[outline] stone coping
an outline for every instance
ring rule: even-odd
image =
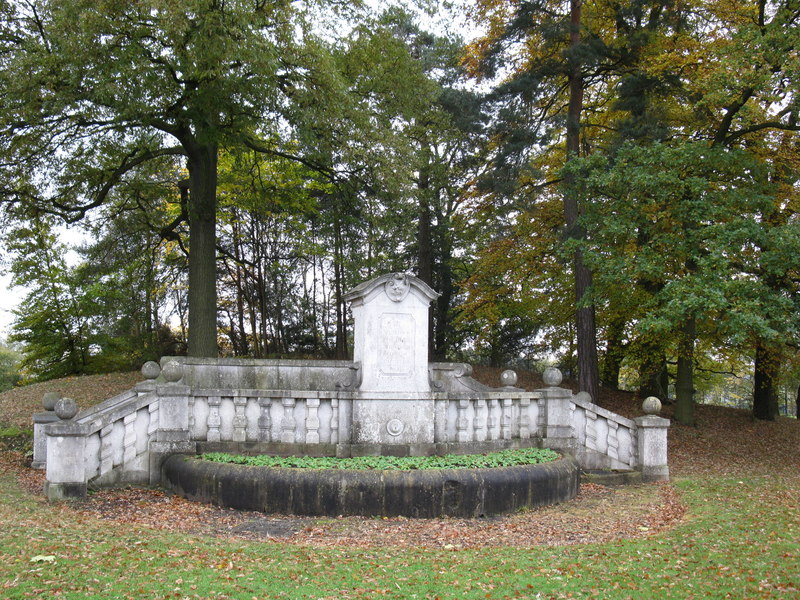
[[[302,390],[280,389],[232,388],[199,388],[191,387],[187,393],[194,397],[229,397],[268,398],[293,398],[297,399],[316,398],[324,399],[328,398],[352,400],[398,401],[409,400],[434,400],[438,401],[523,399],[540,400],[545,397],[542,391],[529,392],[517,389],[490,388],[485,391],[479,390],[468,392],[370,392],[335,390]],[[168,395],[170,391],[170,386],[159,386],[159,392]]]
[[[88,408],[80,412],[71,420],[60,420],[54,421],[47,425],[47,434],[52,436],[63,435],[85,436],[98,431],[105,427],[158,401],[158,397],[152,394],[139,395],[132,390],[118,395],[97,405]]]
[[[299,359],[265,359],[225,357],[213,358],[178,356],[164,356],[160,360],[162,366],[169,362],[176,362],[190,366],[206,365],[216,367],[234,367],[238,366],[249,367],[288,367],[305,368],[312,367],[346,369],[353,369],[358,367],[357,363],[347,360]]]
[[[636,429],[636,423],[631,419],[621,416],[591,402],[591,401],[581,398],[579,394],[570,398],[570,401],[577,406],[585,410],[590,411],[604,418],[615,422],[629,429]]]

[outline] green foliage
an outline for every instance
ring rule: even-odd
[[[586,209],[583,222],[590,234],[584,248],[586,258],[596,276],[595,296],[623,309],[636,320],[630,335],[642,340],[660,340],[667,344],[687,318],[696,319],[705,336],[716,335],[727,343],[748,350],[756,339],[792,339],[798,332],[799,321],[786,317],[794,312],[792,299],[781,291],[771,289],[758,266],[776,269],[775,275],[783,277],[794,262],[793,255],[800,248],[797,237],[769,226],[777,210],[768,171],[747,152],[711,147],[702,143],[623,145],[611,159],[599,155],[576,161],[570,167],[583,193],[595,199]],[[775,248],[768,241],[778,234],[784,241]]]
[[[21,378],[20,371],[20,367],[22,359],[22,354],[14,348],[0,342],[0,392],[10,389],[17,385]]]
[[[596,306],[599,330],[605,338],[605,380],[614,382],[624,360],[644,366],[640,375],[644,382],[664,365],[665,352],[685,364],[694,362],[693,348],[709,357],[735,353],[752,364],[756,343],[777,357],[797,342],[797,285],[796,204],[798,107],[797,68],[798,14],[793,3],[717,2],[679,6],[671,2],[509,3],[479,0],[473,17],[485,27],[485,34],[471,44],[465,60],[473,73],[495,84],[490,98],[497,114],[495,134],[489,147],[492,168],[487,170],[475,219],[490,233],[479,254],[476,272],[467,282],[467,319],[478,317],[495,327],[512,307],[542,314],[553,306],[553,297],[567,297],[567,313],[554,306],[558,319],[540,320],[542,335],[554,352],[570,351],[574,335],[565,318],[573,308],[568,287],[554,294],[549,289],[573,267],[572,252],[583,250],[597,278],[581,302]],[[554,165],[563,164],[571,84],[582,85],[581,150],[584,167],[559,170]],[[583,218],[578,228],[538,216],[552,205],[555,185],[564,182],[568,198],[580,198]],[[576,37],[570,38],[568,6],[583,9]],[[681,389],[695,388],[686,380]]]
[[[21,359],[19,367],[29,379],[42,380],[71,375],[136,369],[146,360],[156,359],[168,351],[172,340],[159,316],[165,302],[164,248],[132,216],[138,213],[127,213],[108,226],[107,233],[78,253],[85,261],[69,266],[66,260],[68,248],[57,241],[51,225],[46,219],[38,219],[27,225],[21,225],[7,235],[7,245],[12,254],[12,284],[30,288],[26,298],[16,310],[10,341],[20,344]]]
[[[215,234],[218,148],[246,145],[270,154],[291,156],[268,141],[277,132],[291,138],[297,118],[292,109],[302,96],[314,95],[316,107],[336,105],[336,76],[325,71],[331,64],[328,47],[312,34],[307,19],[310,12],[291,2],[261,2],[192,0],[166,3],[157,0],[139,3],[99,4],[77,0],[54,2],[43,0],[28,4],[10,3],[2,14],[0,48],[3,64],[0,83],[5,92],[0,103],[0,182],[4,201],[17,203],[18,212],[46,211],[73,220],[83,219],[90,210],[107,204],[113,191],[143,180],[153,162],[178,167],[185,157],[190,191],[177,221],[190,223],[192,235],[188,289],[190,352],[200,355],[216,354]],[[338,3],[320,3],[335,10]],[[165,233],[174,234],[176,227],[167,227]]]
[[[8,427],[0,427],[0,438],[13,438],[18,437],[22,435],[30,435],[30,431],[26,432],[19,428],[14,426],[10,426]]]
[[[30,429],[21,429],[15,426],[10,426],[4,427],[0,424],[0,451],[13,451],[20,452],[28,458],[32,457],[33,451],[33,431]]]
[[[220,453],[208,453],[201,455],[201,459],[215,462],[244,465],[257,467],[319,469],[388,470],[407,470],[508,467],[513,466],[544,463],[555,460],[560,456],[550,449],[527,448],[525,449],[512,449],[478,455],[413,456],[400,457],[386,456],[370,456],[345,458],[325,457],[283,457],[264,455],[253,456],[235,455]]]
[[[456,321],[457,327],[467,334],[477,356],[490,359],[494,356],[507,361],[513,357],[536,361],[557,355],[565,364],[573,353],[574,290],[571,271],[559,251],[560,243],[559,233],[563,216],[560,199],[549,194],[542,194],[537,203],[520,210],[512,210],[510,216],[498,216],[496,210],[508,210],[491,204],[479,206],[472,216],[471,232],[474,236],[475,259],[469,269],[470,274],[461,287],[466,297]]]
[[[49,223],[41,218],[29,227],[18,228],[8,236],[8,246],[15,256],[12,266],[12,285],[30,286],[31,290],[16,311],[10,341],[20,343],[24,356],[20,366],[34,378],[46,379],[84,372],[89,360],[91,343],[88,336],[89,315],[86,303],[79,293],[75,272],[67,266],[65,259],[66,248],[57,242]]]
[[[182,352],[187,330],[187,303],[208,307],[203,325],[226,354],[348,356],[347,312],[343,292],[379,271],[414,271],[442,293],[433,308],[433,355],[459,355],[495,363],[557,355],[570,365],[575,355],[573,251],[583,249],[598,278],[581,302],[595,304],[608,381],[618,380],[619,367],[696,352],[700,366],[719,355],[745,365],[757,341],[785,365],[797,332],[797,159],[797,14],[790,4],[712,2],[679,6],[672,2],[583,3],[579,45],[570,42],[567,3],[478,1],[473,14],[487,28],[462,61],[460,40],[427,33],[408,11],[394,7],[345,25],[331,20],[342,3],[155,1],[119,4],[39,0],[28,3],[3,2],[0,24],[0,202],[24,222],[50,212],[72,220],[94,217],[93,242],[82,254],[84,264],[44,274],[41,249],[33,260],[40,293],[27,302],[19,340],[40,339],[36,368],[53,374],[124,368],[164,353]],[[566,114],[575,65],[580,65],[583,90],[582,149],[590,158],[563,172]],[[574,193],[587,200],[581,228],[565,230],[560,181],[575,174]],[[484,78],[500,74],[487,101],[464,80],[464,66]],[[204,284],[219,278],[199,299],[187,299],[187,272]],[[189,221],[211,223],[217,218],[221,235],[212,241],[211,226],[189,239]],[[193,247],[207,252],[187,271],[186,252]],[[188,179],[189,193],[180,198],[176,183]],[[317,22],[330,25],[327,35],[317,35]]]

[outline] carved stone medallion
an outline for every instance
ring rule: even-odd
[[[388,433],[393,436],[397,436],[401,434],[405,428],[404,424],[399,419],[395,418],[387,422],[386,428]]]
[[[388,296],[393,302],[400,302],[405,299],[409,292],[410,288],[410,284],[406,273],[394,273],[390,279],[385,283],[385,289]]]

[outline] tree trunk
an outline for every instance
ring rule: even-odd
[[[440,246],[442,252],[438,265],[438,279],[440,296],[436,299],[436,323],[434,353],[434,357],[439,360],[445,360],[450,342],[450,309],[455,290],[451,268],[451,244],[447,237],[449,233],[446,227],[441,227],[442,238]]]
[[[417,271],[419,279],[433,288],[433,258],[431,234],[431,210],[424,193],[420,199],[419,211]],[[437,319],[435,304],[429,307],[428,330],[428,359],[431,360],[435,354],[435,326]]]
[[[575,292],[576,304],[576,327],[578,362],[579,390],[590,394],[594,402],[598,402],[599,390],[599,373],[596,336],[595,309],[588,296],[592,283],[592,273],[584,264],[581,250],[576,250],[574,258]],[[581,40],[580,33],[582,0],[571,0],[570,7],[569,101],[566,128],[566,140],[567,162],[580,155],[580,123],[583,104],[583,89],[582,66],[578,49]],[[568,235],[573,238],[583,238],[583,232],[578,224],[579,210],[579,201],[574,191],[574,187],[568,185],[563,200]]]
[[[773,421],[777,419],[779,412],[778,400],[775,391],[775,382],[778,371],[779,362],[776,353],[761,343],[757,343],[755,355],[754,380],[753,407],[753,414],[756,419]]]
[[[431,210],[427,199],[424,193],[419,203],[418,222],[418,233],[417,272],[418,278],[430,286],[433,286],[433,259],[431,229]]]
[[[685,425],[694,425],[694,401],[693,366],[695,335],[695,319],[691,316],[682,328],[678,351],[678,356],[676,382],[676,397],[675,420]]]
[[[614,389],[619,389],[619,375],[622,362],[625,356],[625,346],[623,342],[623,338],[626,322],[624,318],[616,317],[611,322],[608,329],[607,338],[607,345],[601,367],[601,380],[605,386]]]
[[[346,308],[344,298],[344,288],[343,284],[344,270],[342,263],[344,259],[343,255],[341,227],[340,221],[337,218],[334,225],[334,295],[336,322],[335,355],[336,359],[348,359],[348,352],[347,331],[346,314]]]
[[[797,390],[795,404],[796,404],[795,411],[795,415],[796,419],[800,419],[800,385],[798,385],[798,389]]]
[[[666,366],[666,360],[664,352],[660,347],[650,344],[644,347],[645,356],[639,368],[639,378],[638,385],[640,398],[642,399],[652,396],[659,398],[662,402],[667,400],[669,396],[668,391],[668,376]]]
[[[217,345],[217,302],[216,279],[217,147],[216,143],[197,147],[189,156],[188,166],[190,175],[190,195],[188,208],[190,233],[188,299],[189,308],[188,349],[189,356],[198,357],[216,357],[218,352]]]
[[[586,391],[591,395],[593,402],[597,403],[599,398],[599,372],[595,315],[595,308],[593,303],[588,303],[586,296],[592,284],[592,274],[583,264],[582,253],[578,251],[575,258],[576,284],[576,301],[578,305],[576,319],[579,391]]]
[[[245,293],[244,282],[246,278],[246,271],[241,267],[244,263],[244,252],[242,248],[241,239],[243,233],[234,221],[232,228],[232,237],[233,251],[236,262],[233,273],[235,286],[237,317],[237,322],[239,330],[239,346],[236,351],[238,356],[248,356],[250,351],[249,348],[248,335],[245,323]]]
[[[423,147],[422,151],[425,157],[417,182],[418,192],[418,218],[417,251],[417,275],[419,279],[433,288],[434,256],[432,238],[432,213],[430,199],[430,180],[429,176],[430,154],[427,149]],[[428,331],[428,359],[431,360],[435,354],[435,324],[437,315],[434,304],[429,308]]]

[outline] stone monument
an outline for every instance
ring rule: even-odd
[[[346,295],[354,316],[354,361],[360,365],[360,383],[358,397],[353,402],[353,444],[372,446],[430,444],[434,442],[434,403],[430,387],[427,338],[430,302],[438,296],[428,285],[412,275],[403,273],[389,273],[357,286]]]
[[[657,416],[657,400],[647,401],[646,416],[631,420],[593,404],[590,397],[560,387],[561,373],[551,368],[542,375],[546,388],[529,392],[516,386],[516,375],[509,370],[501,376],[502,388],[491,388],[471,378],[471,367],[461,363],[428,363],[429,305],[438,295],[423,281],[407,273],[389,273],[367,281],[346,294],[354,316],[354,361],[326,361],[234,358],[162,357],[161,365],[148,363],[142,371],[147,381],[76,415],[76,403],[63,398],[35,417],[34,465],[46,468],[48,498],[85,497],[89,484],[99,486],[132,483],[158,484],[162,477],[161,468],[169,455],[216,451],[327,456],[390,455],[418,455],[485,452],[510,448],[541,446],[572,454],[583,469],[639,470],[644,481],[668,480],[667,447],[669,421]]]

